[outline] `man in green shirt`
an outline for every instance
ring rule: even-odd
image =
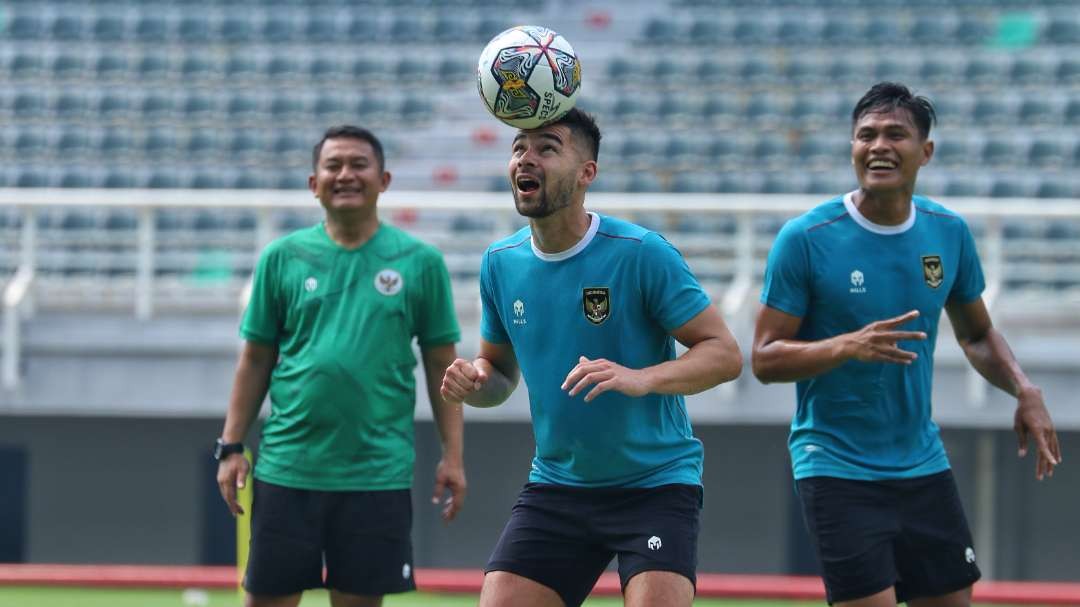
[[[273,241],[262,253],[255,272],[251,297],[239,331],[246,342],[239,360],[224,427],[216,451],[219,488],[232,514],[242,512],[235,496],[249,474],[242,443],[268,391],[272,410],[264,425],[255,475],[250,556],[244,581],[247,607],[296,607],[305,588],[328,587],[333,607],[379,607],[384,594],[413,590],[410,489],[413,481],[415,392],[413,338],[419,343],[430,401],[442,444],[442,458],[437,465],[434,503],[448,491],[441,516],[450,521],[462,506],[466,487],[462,456],[462,415],[460,405],[445,404],[439,392],[443,372],[455,358],[460,332],[453,310],[449,274],[438,250],[379,220],[375,203],[391,182],[380,141],[367,130],[349,125],[330,128],[314,149],[309,187],[325,208],[325,221]]]

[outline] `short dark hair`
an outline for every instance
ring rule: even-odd
[[[888,112],[900,108],[908,111],[923,140],[928,137],[932,126],[937,120],[934,105],[927,97],[915,95],[907,86],[899,83],[886,81],[875,84],[856,104],[852,113],[852,127],[867,113],[884,111]]]
[[[327,128],[322,138],[313,148],[313,169],[317,169],[321,151],[326,141],[330,139],[345,138],[357,139],[368,142],[374,150],[379,166],[380,171],[385,171],[385,159],[383,147],[380,141],[372,132],[365,128],[351,125],[338,125]]]
[[[594,117],[590,114],[577,108],[573,108],[559,119],[549,125],[566,125],[572,133],[584,139],[588,146],[585,151],[590,153],[590,159],[596,161],[598,157],[601,134]]]

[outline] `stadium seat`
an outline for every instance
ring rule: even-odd
[[[787,115],[787,112],[775,95],[771,93],[754,94],[747,102],[744,108],[743,115],[746,120],[762,129],[768,129],[772,126],[780,123],[783,117]]]
[[[679,28],[672,20],[661,18],[651,18],[645,24],[642,31],[642,37],[647,44],[666,45],[674,43],[680,39]],[[718,41],[719,29],[710,29],[713,22],[701,20],[696,20],[691,26],[688,33],[689,40],[693,43],[711,45]]]
[[[968,61],[964,69],[964,80],[971,85],[982,86],[998,86],[1009,78],[1011,66],[1007,58],[995,55],[975,57]]]
[[[94,39],[100,42],[111,43],[116,43],[125,40],[127,36],[127,26],[123,18],[115,15],[101,15],[95,21],[93,27],[93,33]]]
[[[439,80],[443,83],[448,85],[470,81],[476,78],[476,68],[475,61],[471,61],[460,57],[447,56],[442,59],[437,68],[437,75]]]
[[[782,167],[788,159],[788,147],[786,141],[780,139],[778,135],[765,136],[758,140],[753,146],[752,155],[755,167],[776,168]]]
[[[468,32],[466,25],[461,19],[451,15],[438,15],[432,29],[431,37],[435,40],[441,42],[458,42],[466,39]]]
[[[70,80],[82,78],[86,72],[86,64],[84,56],[75,54],[63,53],[56,56],[52,62],[51,67],[52,75],[55,80]]]
[[[44,74],[45,70],[44,60],[39,55],[19,52],[12,59],[9,67],[9,71],[13,79],[38,79]]]
[[[425,121],[431,118],[435,110],[433,103],[426,96],[420,95],[407,95],[402,101],[399,108],[399,114],[406,123],[413,124]]]
[[[265,151],[266,144],[259,129],[239,129],[232,132],[227,148],[231,159],[240,160],[250,160],[256,158]]]
[[[711,172],[680,172],[673,175],[669,187],[669,191],[677,193],[701,193],[710,192],[714,190],[717,184],[717,179],[715,174]]]
[[[1034,85],[1049,84],[1053,81],[1055,65],[1047,61],[1034,58],[1018,58],[1013,64],[1010,73],[1010,77],[1013,84],[1017,86],[1027,86]]]
[[[271,117],[274,124],[278,124],[295,120],[301,117],[305,113],[304,100],[295,94],[291,93],[278,93],[271,99],[269,108]]]
[[[983,44],[989,40],[993,33],[993,29],[989,23],[984,19],[976,16],[967,16],[962,17],[953,34],[954,39],[963,44],[972,47]]]
[[[304,29],[304,36],[308,43],[321,44],[337,42],[342,40],[343,33],[339,27],[338,20],[328,17],[320,15],[312,15],[308,20]],[[375,27],[372,24],[372,33]],[[361,41],[357,39],[353,41]]]
[[[743,17],[738,20],[732,32],[734,41],[740,46],[749,46],[762,45],[772,41],[773,35],[770,29],[770,22],[754,17]]]
[[[40,157],[47,151],[48,147],[47,142],[43,134],[38,129],[27,129],[18,132],[14,140],[13,149],[19,159],[22,160]]]
[[[297,37],[297,33],[295,21],[287,16],[270,16],[263,25],[261,32],[261,40],[268,43],[275,44],[292,42]]]
[[[949,27],[949,23],[939,15],[922,15],[913,22],[908,32],[908,39],[915,43],[925,45],[935,45],[951,44],[955,32]]]
[[[148,132],[143,140],[141,148],[142,155],[141,159],[153,162],[173,158],[177,149],[177,136],[173,130],[165,128],[156,128]]]
[[[114,189],[121,188],[134,188],[136,184],[135,176],[130,171],[124,170],[114,170],[107,173],[101,187]]]
[[[989,96],[980,96],[976,101],[973,110],[972,117],[976,125],[984,127],[993,126],[1006,123],[1013,117],[1009,107],[1005,102],[998,98]]]
[[[886,16],[882,17],[872,17],[866,23],[864,28],[861,33],[862,40],[871,44],[888,46],[905,42],[908,37],[906,32],[902,31],[897,19],[891,16]]]
[[[978,196],[983,193],[975,181],[964,177],[959,177],[948,180],[944,189],[944,195],[948,197],[969,197]]]
[[[155,171],[150,175],[145,184],[145,187],[153,189],[175,189],[181,187],[181,183],[179,178],[174,171]]]
[[[107,82],[113,80],[126,79],[129,68],[129,62],[127,57],[123,55],[110,53],[107,52],[96,59],[94,70],[96,78],[99,82]]]
[[[65,121],[81,121],[87,117],[89,106],[88,98],[84,94],[77,92],[66,92],[59,95],[55,100],[53,104],[53,114],[57,119]]]
[[[255,39],[255,29],[250,18],[237,16],[228,16],[222,20],[218,30],[218,38],[229,44],[245,44],[250,42]]]
[[[695,74],[697,82],[706,86],[714,86],[728,84],[737,81],[737,65],[730,61],[722,61],[709,57],[705,57],[697,66],[695,70]],[[628,71],[632,72],[633,68],[629,61],[627,61]]]
[[[312,107],[312,113],[320,123],[325,124],[338,123],[343,121],[339,118],[346,116],[348,106],[342,95],[337,93],[324,93],[316,97]]]
[[[137,21],[134,30],[134,38],[140,42],[149,43],[164,43],[168,37],[168,26],[167,21],[162,17],[157,15],[143,14]]]
[[[77,126],[71,126],[63,129],[60,133],[55,145],[56,151],[55,156],[63,158],[78,158],[86,155],[91,148],[91,137],[83,127]]]
[[[236,54],[229,57],[226,61],[223,69],[226,80],[231,83],[240,83],[253,81],[259,79],[259,67],[255,59],[245,54]]]
[[[265,64],[264,69],[265,77],[268,82],[276,83],[285,80],[290,80],[294,78],[302,72],[300,62],[294,57],[284,54],[276,54]]]
[[[98,151],[105,160],[112,161],[128,156],[132,146],[132,139],[130,134],[126,129],[114,128],[110,128],[103,132],[97,146]]]
[[[919,82],[929,85],[949,85],[960,81],[963,75],[963,67],[956,61],[947,57],[927,57],[922,63],[919,70]]]
[[[824,44],[835,46],[846,46],[858,42],[862,42],[861,37],[861,32],[857,31],[852,20],[837,14],[830,14],[821,31],[821,39]]]
[[[225,115],[227,116],[230,123],[258,120],[262,118],[262,96],[253,93],[245,92],[238,92],[231,95],[226,102]]]
[[[57,185],[62,188],[89,188],[95,186],[95,181],[93,176],[90,172],[80,169],[68,169],[63,172]]]
[[[756,85],[769,84],[774,80],[775,76],[772,65],[767,61],[757,56],[751,56],[744,59],[739,66],[738,71],[739,77],[742,82],[751,85]]]
[[[624,95],[617,98],[611,108],[611,112],[612,118],[616,121],[624,123],[639,123],[647,118],[651,113],[639,97],[631,95]]]
[[[1080,195],[1080,191],[1075,185],[1060,179],[1052,179],[1048,178],[1042,180],[1036,189],[1035,196],[1041,198],[1074,198]]]
[[[46,25],[43,19],[38,14],[20,14],[14,16],[10,21],[7,28],[8,36],[17,41],[25,41],[42,39],[46,32]]]
[[[27,169],[18,171],[15,180],[14,187],[27,188],[37,188],[48,187],[50,183],[48,175],[42,171],[34,169]]]
[[[783,70],[786,81],[797,85],[817,85],[828,82],[828,73],[829,65],[814,57],[801,57],[795,56],[788,61]]]
[[[420,58],[408,56],[404,56],[398,61],[395,68],[396,78],[396,82],[403,86],[416,86],[424,84],[433,80],[432,66]]]
[[[1021,123],[1031,126],[1036,126],[1057,125],[1060,121],[1057,108],[1052,102],[1043,95],[1036,97],[1027,97],[1021,103],[1018,112],[1018,116]]]
[[[388,118],[390,107],[388,103],[382,96],[377,93],[363,95],[355,105],[355,112],[357,120],[364,122],[372,122],[377,123],[385,120]]]
[[[86,29],[86,25],[80,16],[62,14],[53,21],[51,28],[51,36],[54,41],[67,43],[82,40]]]
[[[648,86],[677,86],[686,82],[685,71],[685,67],[672,57],[662,57],[654,62],[648,73],[648,80],[646,81]]]
[[[937,138],[933,158],[934,164],[938,164],[946,167],[967,167],[973,165],[973,156],[971,147],[966,139],[959,138]]]
[[[149,124],[157,123],[172,118],[175,113],[175,102],[172,96],[159,93],[151,93],[143,97],[140,103],[140,110],[142,118]]]
[[[1064,110],[1063,121],[1065,125],[1074,128],[1080,126],[1080,99],[1075,99],[1075,98],[1068,101]]]
[[[142,82],[162,80],[168,77],[170,73],[171,67],[169,58],[164,55],[155,53],[143,56],[139,61],[136,70],[138,79]]]
[[[645,171],[637,171],[631,174],[625,186],[625,190],[629,192],[644,193],[658,192],[663,190],[661,183],[657,176],[651,172]]]
[[[919,77],[919,72],[921,64],[909,57],[894,54],[880,57],[874,66],[873,78],[878,81],[915,82]]]
[[[225,187],[225,179],[218,173],[210,171],[197,171],[187,183],[187,187],[194,189],[220,189]],[[224,226],[224,222],[218,214],[203,212],[198,215],[194,224],[195,229],[200,230],[205,230],[218,229]]]
[[[30,120],[40,118],[46,115],[47,104],[44,96],[40,94],[31,92],[19,92],[14,98],[12,105],[13,113],[17,119],[24,120]]]
[[[990,190],[989,195],[995,198],[1001,198],[1005,197],[1010,198],[1026,197],[1031,194],[1024,185],[1015,179],[1002,178],[994,181]]]
[[[191,120],[213,120],[217,113],[217,106],[216,99],[209,94],[196,92],[189,92],[182,103],[182,112],[186,119]]]
[[[197,44],[211,41],[212,37],[211,29],[207,17],[203,15],[195,14],[189,14],[182,17],[178,25],[176,33],[181,42],[188,44]]]
[[[202,54],[189,54],[182,61],[180,67],[180,76],[182,81],[186,84],[191,85],[195,85],[215,79],[220,72],[220,68],[210,56]]]
[[[321,81],[325,79],[335,79],[343,77],[346,75],[345,65],[338,58],[331,56],[314,56],[308,64],[307,73],[309,78],[313,81]]]
[[[98,97],[96,108],[99,119],[110,121],[115,121],[127,117],[131,111],[131,101],[127,95],[119,93],[107,92]]]
[[[1046,25],[1041,35],[1042,39],[1052,44],[1063,45],[1073,45],[1080,44],[1080,19],[1078,19],[1075,11],[1069,12],[1071,13],[1053,16]]]
[[[989,167],[1010,168],[1015,166],[1018,159],[1024,158],[1024,152],[1027,150],[1021,150],[1016,142],[1009,140],[995,137],[990,139],[984,144],[981,155],[983,163]]]
[[[656,108],[656,114],[661,124],[672,125],[690,123],[695,123],[700,114],[698,107],[679,91],[675,93],[666,94],[661,97]]]
[[[428,35],[424,24],[415,13],[407,12],[403,12],[394,18],[385,34],[390,43],[399,44],[414,43],[427,39]]]
[[[1080,58],[1068,57],[1063,57],[1059,62],[1056,71],[1056,80],[1058,84],[1068,86],[1075,86],[1080,85]]]
[[[184,150],[187,154],[189,159],[197,161],[201,161],[213,156],[216,154],[219,148],[218,139],[216,135],[216,130],[203,128],[194,131],[190,133],[184,145]]]
[[[355,43],[371,43],[375,42],[377,33],[377,24],[374,19],[373,15],[367,13],[363,11],[357,11],[350,22],[346,31],[346,35],[349,40]]]
[[[776,33],[776,41],[785,46],[816,45],[820,43],[821,39],[820,30],[821,24],[812,19],[808,19],[806,14],[784,18],[778,27]]]

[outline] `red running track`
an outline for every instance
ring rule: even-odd
[[[237,584],[236,567],[108,565],[26,564],[0,564],[0,585],[23,585],[107,587],[230,588]],[[801,576],[750,575],[701,573],[698,577],[698,596],[715,598],[755,598],[824,600],[824,591],[820,578]],[[977,602],[1040,605],[1080,605],[1080,583],[987,581],[976,583],[973,597]],[[470,569],[418,569],[415,574],[418,588],[429,592],[478,593],[483,579],[483,571]],[[594,589],[596,595],[619,595],[620,589],[617,574],[605,572]]]

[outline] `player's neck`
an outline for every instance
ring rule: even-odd
[[[341,214],[327,213],[324,225],[327,235],[336,243],[346,249],[355,249],[366,243],[375,233],[379,227],[378,215],[374,213],[360,215],[349,213]]]
[[[558,253],[570,249],[584,238],[589,229],[592,218],[581,205],[573,205],[546,217],[538,218],[530,218],[533,244],[541,251],[545,253]]]
[[[911,212],[912,191],[907,189],[884,192],[872,192],[861,188],[853,194],[853,202],[861,215],[874,224],[886,226],[900,225],[907,221]]]

